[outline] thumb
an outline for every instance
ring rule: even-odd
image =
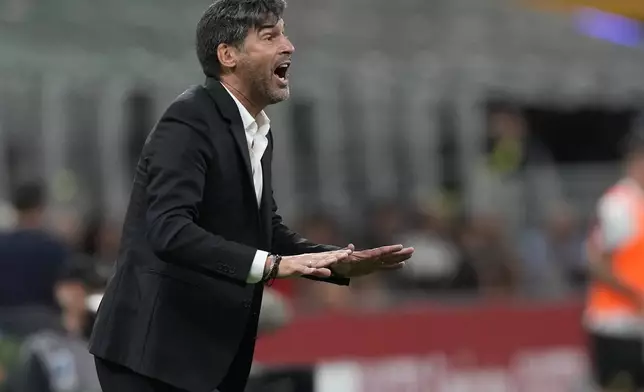
[[[355,251],[355,247],[354,244],[351,243],[345,248],[351,250],[352,252]]]

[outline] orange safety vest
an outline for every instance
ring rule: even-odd
[[[644,296],[644,198],[639,190],[634,190],[632,186],[625,184],[618,184],[609,190],[606,195],[610,197],[618,197],[623,198],[624,202],[630,204],[636,225],[635,232],[631,239],[613,252],[612,261],[612,271],[618,279]],[[592,281],[589,288],[587,304],[587,315],[593,317],[600,317],[612,314],[634,314],[638,312],[637,306],[629,299],[601,282]],[[591,238],[591,241],[597,241],[597,238]]]

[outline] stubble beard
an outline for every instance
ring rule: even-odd
[[[247,63],[243,67],[243,71],[245,78],[248,82],[250,87],[249,92],[253,98],[253,102],[260,103],[266,106],[278,103],[284,101],[290,97],[290,89],[288,86],[285,88],[280,88],[275,85],[272,72],[270,75],[262,66],[253,66]]]
[[[256,70],[251,76],[251,89],[258,99],[259,99],[268,106],[284,101],[289,98],[290,92],[289,87],[283,88],[276,87],[272,74],[267,76],[259,70]]]
[[[284,101],[288,99],[290,95],[290,89],[288,85],[287,87],[274,89],[269,90],[269,95],[268,97],[269,101],[269,105],[275,104]]]

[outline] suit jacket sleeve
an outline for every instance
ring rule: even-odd
[[[147,171],[147,210],[146,214],[147,228],[147,238],[157,256],[166,262],[173,263],[198,271],[222,275],[240,282],[246,282],[257,249],[238,243],[227,240],[221,236],[210,233],[197,224],[207,170],[215,151],[212,141],[208,134],[210,130],[201,114],[185,102],[177,100],[164,114],[146,143],[143,154]]]

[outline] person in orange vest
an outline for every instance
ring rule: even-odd
[[[589,269],[591,278],[584,320],[590,337],[590,348],[595,379],[603,391],[644,391],[644,166],[644,132],[631,135],[627,144],[625,177],[607,191],[599,201],[597,213],[598,223],[588,242]]]

